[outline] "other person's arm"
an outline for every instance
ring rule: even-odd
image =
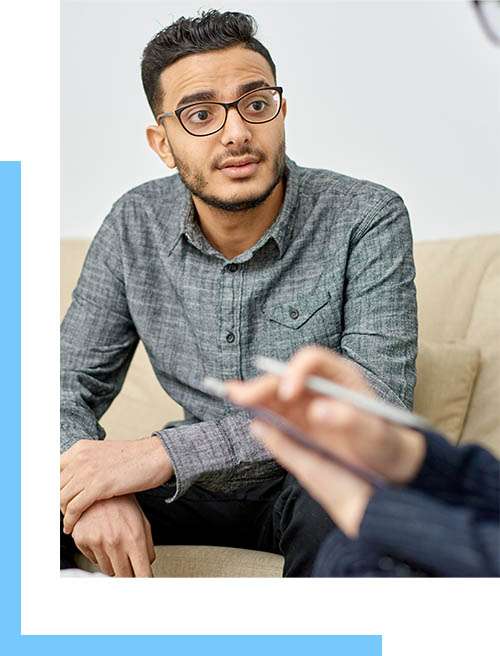
[[[372,394],[358,368],[326,349],[307,348],[295,355],[281,381],[273,376],[265,376],[246,383],[234,382],[229,385],[231,398],[242,405],[260,405],[277,412],[306,432],[320,445],[356,465],[383,476],[390,482],[409,485],[407,489],[391,488],[375,491],[370,485],[339,466],[292,442],[286,435],[259,421],[254,423],[257,435],[281,463],[295,474],[325,508],[343,531],[353,539],[361,538],[383,552],[413,563],[432,573],[449,576],[490,576],[500,574],[500,508],[500,465],[495,458],[479,447],[454,448],[440,438],[390,426],[382,420],[334,400],[321,398],[309,392],[304,385],[307,375],[320,375],[365,394]],[[442,494],[432,497],[429,492],[438,485],[434,479],[429,486],[426,481],[426,471],[437,479],[447,451],[452,456],[445,464],[444,482],[447,478],[451,485],[440,484]]]

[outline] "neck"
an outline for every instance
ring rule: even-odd
[[[285,185],[283,179],[276,186],[268,198],[258,207],[239,212],[231,212],[210,206],[197,197],[193,196],[193,202],[197,212],[201,230],[209,242],[227,259],[232,259],[254,245],[272,224],[277,216],[283,203]]]

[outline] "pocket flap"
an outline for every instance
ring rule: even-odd
[[[276,305],[268,309],[263,311],[269,319],[282,325],[295,329],[299,328],[309,320],[315,313],[330,301],[330,292],[323,292],[315,296],[307,295],[298,295],[296,298],[284,303]]]

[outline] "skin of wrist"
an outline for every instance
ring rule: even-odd
[[[360,488],[359,492],[353,495],[350,499],[345,501],[340,507],[332,508],[330,515],[346,535],[352,539],[356,539],[359,534],[359,529],[369,501],[373,494],[373,488],[368,485],[363,485],[362,489]]]
[[[169,456],[161,440],[158,436],[148,436],[136,441],[141,447],[141,451],[145,456],[150,464],[152,476],[152,482],[158,486],[168,481],[173,476],[173,467]]]
[[[389,477],[393,482],[402,484],[407,483],[415,478],[422,465],[425,456],[426,448],[424,437],[419,433],[413,430],[404,428],[397,429],[399,445],[399,457],[393,466]]]

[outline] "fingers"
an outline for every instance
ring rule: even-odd
[[[366,467],[372,468],[374,460],[378,459],[384,450],[382,441],[387,434],[388,426],[383,420],[366,412],[358,410],[349,404],[331,399],[327,399],[323,397],[312,401],[306,412],[306,417],[312,428],[311,433],[324,446],[339,453],[351,461],[358,461],[360,457]]]
[[[130,563],[135,577],[152,577],[153,575],[147,547],[145,541],[141,549],[134,549],[129,555]]]
[[[73,447],[70,448],[70,449],[61,455],[60,460],[60,471],[62,472],[67,465],[69,464],[71,457],[72,454],[70,452]]]
[[[267,374],[244,382],[237,381],[233,381],[226,384],[230,399],[240,405],[248,406],[260,404],[276,397],[279,381],[277,376]]]
[[[144,515],[143,523],[144,523],[146,542],[146,547],[148,552],[149,562],[153,563],[156,558],[156,554],[155,552],[150,523]]]
[[[317,468],[318,464],[323,464],[323,459],[310,450],[295,443],[284,434],[274,427],[262,421],[254,420],[251,424],[251,431],[259,441],[261,441],[270,452],[282,465],[299,479],[303,481],[314,475],[315,468]]]
[[[97,564],[101,572],[109,576],[114,576],[115,574],[114,568],[107,554],[104,549],[95,549],[94,554]]]
[[[88,560],[96,565],[98,565],[98,563],[95,555],[91,549],[89,547],[85,546],[78,546],[78,548],[81,552]]]
[[[131,566],[126,548],[121,545],[113,546],[115,545],[107,547],[107,555],[111,563],[115,576],[120,577],[133,577],[133,571]]]
[[[65,468],[61,470],[60,477],[60,489],[62,490],[70,482],[74,475],[74,473],[70,467],[65,467]]]
[[[92,440],[81,439],[72,446],[65,452],[61,455],[60,460],[60,470],[62,471],[71,461],[74,457],[78,453],[82,450],[81,449],[85,447],[85,443],[87,443]]]
[[[83,512],[93,504],[96,500],[95,496],[87,489],[80,492],[67,503],[65,513],[63,510],[64,516],[63,529],[66,534],[72,533],[72,532],[76,523],[80,518]]]
[[[88,559],[99,567],[101,571],[109,576],[126,577],[153,577],[151,566],[150,556],[145,533],[143,542],[137,541],[131,545],[116,539],[107,542],[103,540],[93,546],[77,544],[77,547]]]
[[[346,403],[322,397],[312,401],[307,411],[307,417],[311,424],[318,424],[322,427],[334,429],[341,431],[347,431],[355,424],[363,419],[363,414],[350,405]]]
[[[109,541],[108,551],[113,567],[116,576],[131,577],[153,577],[151,563],[155,556],[152,541],[150,526],[147,520],[137,504],[138,513],[125,532],[118,533],[114,538]]]
[[[282,378],[278,391],[279,398],[285,401],[295,400],[304,390],[307,377],[313,375],[320,376],[343,385],[360,392],[371,393],[370,389],[356,365],[331,350],[317,346],[312,346],[301,349],[292,357]]]
[[[65,515],[67,510],[67,506],[71,500],[79,494],[82,490],[81,484],[77,482],[73,478],[63,487],[61,482],[60,497],[60,504],[61,512]]]

